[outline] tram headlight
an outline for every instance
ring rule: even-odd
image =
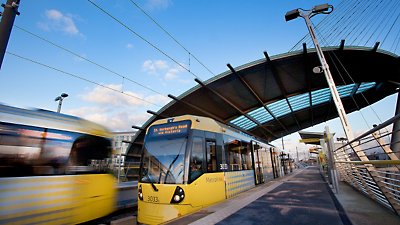
[[[142,191],[142,187],[140,184],[138,191],[138,198],[143,201],[143,195]]]
[[[177,204],[183,201],[185,197],[185,195],[184,191],[181,187],[177,186],[170,202],[172,204]]]

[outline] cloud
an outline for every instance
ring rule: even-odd
[[[89,107],[76,108],[72,110],[68,110],[67,113],[72,115],[77,116],[104,126],[111,131],[132,131],[131,125],[135,125],[140,126],[149,119],[151,115],[145,112],[139,112],[133,108],[127,108],[123,107],[119,110],[117,109],[108,113],[104,112],[103,107],[99,106],[93,106]]]
[[[165,80],[173,80],[177,78],[178,78],[178,74],[184,71],[185,71],[181,66],[177,66],[173,68],[170,68],[167,72],[164,77]]]
[[[81,99],[86,102],[86,106],[68,110],[66,110],[66,113],[87,119],[88,120],[95,122],[107,127],[112,131],[128,131],[132,130],[131,126],[136,125],[140,126],[151,116],[146,111],[151,105],[147,102],[152,102],[161,107],[170,101],[169,97],[158,95],[145,95],[128,91],[124,91],[124,93],[144,99],[145,101],[140,100],[100,86],[96,86],[93,88],[88,90],[84,93],[80,95]],[[118,91],[122,91],[122,84],[108,84],[103,86],[105,86]]]
[[[123,91],[122,84],[109,84],[104,86],[108,88],[97,86],[93,89],[87,93],[85,93],[82,97],[83,100],[97,104],[102,105],[119,106],[123,105],[136,106],[144,106],[149,104],[143,95],[129,91]]]
[[[80,34],[80,33],[71,15],[66,15],[59,11],[55,9],[50,9],[52,10],[46,10],[45,13],[46,20],[47,21],[38,23],[38,26],[42,29],[48,31],[54,30],[55,31],[61,31],[66,34],[72,35],[76,35]]]
[[[133,48],[133,44],[129,43],[127,45],[126,43],[126,48],[130,49]]]
[[[169,7],[172,3],[172,1],[170,0],[148,0],[147,5],[147,7],[153,10],[154,9],[165,9]]]
[[[179,78],[178,74],[183,72],[185,71],[184,66],[184,65],[181,66],[177,65],[173,67],[169,66],[167,62],[163,60],[157,60],[153,61],[151,60],[147,60],[143,63],[142,68],[142,70],[148,73],[153,75],[164,74],[163,79],[167,81],[175,80]]]
[[[157,60],[153,61],[151,60],[147,60],[143,63],[142,67],[143,71],[144,71],[150,74],[156,74],[160,72],[161,71],[167,70],[169,67],[166,61],[162,60]]]

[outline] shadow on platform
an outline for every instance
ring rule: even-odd
[[[191,224],[195,225],[200,224],[239,225],[254,224],[281,224],[312,225],[316,224],[327,225],[338,225],[385,224],[389,225],[400,224],[400,217],[367,198],[344,183],[340,184],[340,192],[335,196],[325,181],[320,174],[318,167],[309,167],[305,169],[298,170],[293,174],[267,183],[259,186],[236,197],[228,200],[220,204],[206,208],[198,212],[170,222],[169,224]]]

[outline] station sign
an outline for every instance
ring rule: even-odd
[[[191,121],[189,120],[184,120],[186,121],[181,121],[163,124],[156,125],[152,126],[149,128],[147,136],[150,138],[160,138],[164,137],[168,138],[175,137],[187,136],[191,127]]]

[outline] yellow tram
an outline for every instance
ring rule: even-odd
[[[159,224],[196,211],[200,209],[232,197],[270,179],[281,175],[279,153],[273,146],[259,141],[254,138],[209,118],[189,115],[185,115],[156,121],[147,128],[143,150],[138,187],[138,222],[146,224]]]
[[[0,224],[76,224],[86,222],[106,215],[114,211],[116,206],[116,181],[114,177],[107,173],[106,158],[110,158],[111,150],[110,133],[103,127],[85,120],[75,117],[43,110],[27,110],[4,105],[0,105]]]

